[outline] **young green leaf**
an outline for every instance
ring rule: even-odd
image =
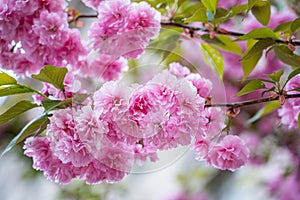
[[[206,8],[213,13],[215,13],[218,1],[219,0],[201,0],[201,1]]]
[[[274,111],[280,107],[281,106],[279,102],[280,101],[270,101],[272,102],[267,102],[264,106],[264,107],[259,110],[256,114],[247,121],[248,124],[254,123],[255,122],[266,115]]]
[[[208,44],[201,44],[201,49],[204,60],[208,65],[215,67],[216,70],[221,80],[223,78],[224,68],[224,61],[222,55],[214,48]]]
[[[24,140],[25,138],[42,132],[46,129],[48,123],[49,125],[50,121],[46,115],[41,115],[43,116],[40,116],[30,122],[22,129],[18,135],[13,138],[7,146],[2,153],[0,158],[2,157],[9,151],[17,144]]]
[[[17,83],[16,79],[15,79],[9,75],[4,72],[0,72],[0,85],[8,85],[17,84]]]
[[[269,1],[257,1],[251,9],[252,14],[253,14],[258,21],[263,25],[265,26],[268,25],[270,19],[271,11],[271,5]]]
[[[261,89],[266,88],[264,84],[261,80],[253,80],[251,81],[242,88],[236,95],[237,96],[241,96],[255,91]]]
[[[36,91],[26,86],[22,85],[6,85],[8,86],[4,85],[6,86],[0,86],[0,97],[5,96],[18,94],[27,93],[36,93]]]
[[[300,18],[298,18],[292,22],[290,27],[292,32],[294,32],[300,29]]]
[[[66,73],[69,71],[65,68],[58,68],[54,66],[48,65],[41,70],[39,74],[35,75],[32,75],[32,78],[45,82],[52,84],[55,87],[63,91],[64,89],[64,85],[63,83]]]
[[[33,102],[27,100],[23,100],[13,105],[15,106],[10,107],[7,111],[0,115],[0,126],[14,118],[27,111],[33,108],[38,107],[38,105],[33,103]]]
[[[261,39],[262,38],[270,38],[279,39],[279,38],[271,29],[264,27],[266,28],[258,28],[251,31],[243,36],[238,37],[239,40],[256,39],[259,38]]]
[[[265,49],[274,44],[275,44],[275,41],[273,39],[267,38],[265,39],[259,40],[259,41],[255,43],[253,47],[249,50],[247,50],[247,51],[242,58],[242,60],[246,60],[251,58],[252,57],[256,54],[261,54],[263,51]]]
[[[282,77],[282,76],[284,72],[284,70],[280,70],[280,71],[275,72],[271,74],[266,74],[266,76],[267,76],[272,80],[276,82],[279,82],[281,77]]]

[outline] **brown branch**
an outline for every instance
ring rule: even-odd
[[[267,102],[276,101],[274,100],[279,100],[280,96],[275,96],[277,97],[271,97],[258,99],[245,101],[233,103],[229,103],[211,104],[206,104],[205,107],[223,107],[234,108],[238,108],[251,105]],[[298,98],[300,98],[300,94],[288,94],[290,95],[285,95],[285,99]]]
[[[196,31],[200,31],[208,33],[212,31],[205,27],[196,27],[185,24],[175,23],[177,22],[161,22],[161,25],[164,26],[170,26],[182,28],[187,29],[192,33]],[[243,36],[246,34],[244,33],[229,31],[222,29],[215,29],[217,30],[213,30],[215,34],[218,34],[231,36],[238,37]],[[295,46],[300,46],[300,41],[298,40],[285,41],[283,40],[277,39],[273,40],[277,43],[286,44],[291,44]],[[256,38],[257,40],[261,40],[263,38]]]
[[[96,18],[99,16],[96,14],[80,14],[80,15],[76,17],[76,19],[83,18]]]

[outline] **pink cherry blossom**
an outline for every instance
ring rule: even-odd
[[[96,11],[99,6],[102,1],[103,3],[103,0],[82,0],[82,1],[85,5],[94,9],[95,9]]]
[[[79,138],[87,149],[92,154],[97,151],[101,148],[101,141],[104,134],[108,132],[108,126],[106,122],[102,120],[100,120],[100,113],[96,111],[92,110],[93,109],[89,106],[84,106],[75,117],[76,123],[76,130],[78,133]]]
[[[61,47],[65,42],[68,38],[68,34],[67,33],[68,29],[68,25],[66,19],[65,21],[66,16],[64,17],[61,16],[57,13],[49,12],[45,10],[41,12],[39,18],[34,20],[34,25],[33,23],[32,29],[35,34],[39,36],[39,43],[45,45],[50,46],[56,49]]]
[[[211,141],[204,138],[202,139],[201,139],[197,141],[193,144],[192,148],[196,153],[196,159],[200,161],[205,160],[211,147]]]
[[[155,146],[151,144],[145,144],[143,140],[142,144],[136,144],[134,147],[134,157],[136,162],[140,165],[142,165],[147,159],[148,157],[151,162],[154,162],[158,160],[157,150],[156,146]]]
[[[52,153],[49,147],[51,141],[49,137],[40,137],[30,138],[31,137],[27,138],[24,144],[24,150],[25,148],[24,154],[30,157],[32,157],[33,161],[33,167],[38,170],[45,170],[47,169],[52,158]]]
[[[127,60],[123,58],[115,59],[111,56],[103,54],[102,54],[92,62],[89,68],[88,72],[89,72],[88,76],[97,78],[101,78],[105,81],[109,81],[114,80],[120,78],[122,72],[126,71],[128,70],[127,61]]]
[[[50,148],[51,140],[49,137],[30,137],[28,138],[27,138],[24,144],[24,150],[25,148],[24,154],[28,156],[33,158],[33,166],[35,169],[44,171],[44,175],[51,180],[55,180],[54,181],[62,184],[66,184],[68,183],[79,174],[75,173],[78,171],[69,163],[64,164],[54,155]]]
[[[206,98],[211,96],[210,94],[212,89],[212,85],[211,81],[205,78],[201,77],[201,75],[199,74],[191,73],[193,74],[189,74],[186,78],[187,80],[191,81],[193,85],[197,88],[197,92],[201,97]]]
[[[227,9],[237,5],[245,3],[244,4],[248,3],[247,2],[247,0],[219,0],[218,3],[218,7],[220,7],[227,8]]]
[[[161,17],[159,12],[158,12],[147,3],[145,2],[142,2],[138,3],[132,3],[128,19],[127,29],[135,31],[136,33],[137,34],[144,38],[148,38],[146,39],[149,40],[157,37],[161,26],[160,23],[160,19]]]
[[[115,120],[119,115],[127,109],[128,101],[130,95],[132,91],[132,89],[120,81],[111,81],[106,83],[101,87],[101,88],[94,93],[94,98],[93,96],[95,110],[98,110],[102,112],[101,117],[105,119],[106,120],[111,119]]]
[[[246,164],[249,156],[249,150],[238,136],[228,135],[223,138],[223,139],[220,143],[215,145],[208,154],[206,160],[208,164],[212,165],[217,168],[224,170],[227,170],[234,171],[242,166]]]
[[[297,129],[298,127],[298,116],[300,113],[300,100],[297,98],[293,99],[286,99],[285,102],[279,110],[278,108],[278,113],[281,118],[281,122],[289,128],[291,129],[292,128]],[[288,91],[296,88],[300,88],[300,75],[297,75],[288,82],[286,86],[286,90]],[[291,92],[288,93],[291,94],[296,93],[293,91]]]
[[[84,142],[80,138],[76,129],[76,123],[74,118],[77,114],[75,110],[71,109],[64,110],[60,110],[54,113],[50,120],[49,126],[47,130],[49,135],[50,135],[54,138],[54,142],[51,146],[52,150],[57,157],[64,163],[70,162],[76,167],[86,166],[91,160],[92,156],[88,150]]]
[[[124,56],[126,58],[136,58],[143,53],[150,40],[158,36],[160,28],[160,14],[148,4],[144,2],[130,4],[130,1],[124,0],[115,0],[111,1],[104,1],[99,8],[98,21],[93,23],[90,28],[89,37],[94,40],[94,49],[98,49],[100,53],[112,55],[114,57]]]
[[[180,63],[174,62],[170,64],[169,65],[169,72],[173,75],[179,78],[181,78],[186,76],[191,73],[189,69],[189,68],[186,67],[181,65]]]

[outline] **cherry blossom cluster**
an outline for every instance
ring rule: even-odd
[[[145,2],[136,3],[132,3],[128,0],[116,0],[112,1],[104,1],[97,7],[98,15],[98,20],[92,24],[89,33],[89,37],[94,40],[93,47],[101,53],[107,54],[116,57],[124,56],[126,58],[136,58],[143,53],[150,40],[157,37],[160,29],[160,13]],[[93,1],[85,1],[89,3]]]
[[[81,42],[80,32],[76,29],[70,29],[67,20],[67,13],[65,12],[67,8],[67,4],[65,0],[34,0],[30,1],[8,0],[0,0],[0,65],[5,69],[12,69],[16,74],[24,76],[36,73],[45,65],[49,64],[64,68],[67,64],[71,64],[75,65],[78,61],[79,56],[86,54],[86,51]]]
[[[66,184],[74,178],[84,179],[89,184],[95,184],[104,181],[111,183],[121,180],[131,169],[135,163],[142,164],[148,159],[153,162],[158,159],[157,151],[170,149],[195,143],[192,148],[197,152],[197,158],[205,158],[207,163],[221,169],[235,170],[246,163],[249,155],[249,151],[238,136],[229,135],[220,137],[224,123],[220,108],[205,108],[205,99],[209,97],[212,86],[210,81],[182,66],[178,63],[172,63],[169,70],[165,70],[155,76],[149,81],[143,85],[135,84],[128,86],[120,80],[107,82],[88,99],[81,105],[75,105],[71,108],[55,111],[50,119],[50,123],[47,128],[47,133],[45,137],[32,137],[27,139],[24,146],[26,155],[33,158],[34,168],[43,171],[46,177],[59,183]]]

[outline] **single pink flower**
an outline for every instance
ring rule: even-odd
[[[228,135],[223,138],[223,139],[220,143],[215,145],[208,154],[206,159],[207,163],[219,169],[226,170],[234,171],[247,163],[249,155],[249,150],[238,136]]]

